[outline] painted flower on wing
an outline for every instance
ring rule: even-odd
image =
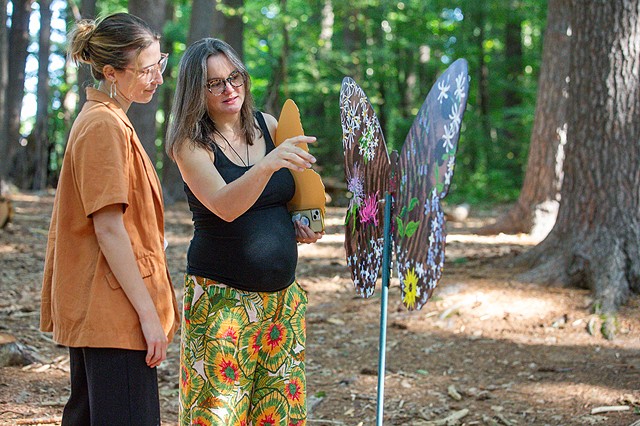
[[[407,308],[412,309],[414,308],[416,303],[417,289],[418,278],[413,268],[408,270],[405,277],[404,276],[403,287],[404,293],[403,298],[403,302]]]
[[[437,86],[439,92],[437,100],[442,104],[443,101],[449,97],[447,92],[448,92],[450,88],[449,84],[445,83],[445,81],[440,81]]]
[[[370,125],[366,127],[365,131],[361,137],[359,141],[359,153],[364,159],[366,163],[374,159],[375,157],[376,149],[378,145],[378,141],[375,135],[375,127]]]
[[[360,222],[364,224],[369,223],[373,223],[377,228],[378,224],[378,190],[376,193],[366,197],[361,206],[359,210]]]

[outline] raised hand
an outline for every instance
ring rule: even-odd
[[[296,136],[287,139],[279,145],[261,160],[274,172],[282,168],[287,168],[291,170],[302,171],[311,167],[316,161],[315,157],[297,145],[304,143],[312,143],[316,141],[316,138],[311,136]]]

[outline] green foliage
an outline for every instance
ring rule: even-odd
[[[461,0],[357,0],[346,2],[319,0],[287,0],[285,10],[281,9],[283,3],[245,0],[242,10],[224,9],[227,14],[243,12],[245,61],[252,75],[252,91],[258,107],[264,109],[270,97],[277,93],[280,106],[288,98],[292,98],[300,109],[306,134],[317,136],[319,141],[311,149],[318,158],[323,174],[343,179],[342,134],[339,105],[339,93],[343,77],[350,76],[363,87],[380,120],[389,149],[400,150],[415,116],[437,76],[456,58],[467,58],[471,78],[467,112],[464,118],[455,174],[450,191],[450,200],[483,201],[507,201],[516,198],[522,184],[535,108],[535,100],[547,1]],[[174,87],[178,61],[186,46],[192,3],[185,0],[169,0],[174,8],[174,17],[165,25],[163,37],[171,42],[169,73],[165,77],[165,86]],[[63,77],[52,78],[53,100],[51,129],[55,134],[55,152],[62,152],[70,117],[61,108],[61,100],[69,90],[75,91]],[[126,10],[126,0],[103,0],[98,2],[99,14]],[[514,58],[507,55],[509,29],[519,31],[521,57]],[[280,84],[273,84],[282,66],[285,74]],[[327,5],[332,5],[332,14],[324,14]],[[167,112],[162,110],[158,116],[163,121]],[[287,45],[286,58],[280,61]],[[278,111],[266,111],[278,117]],[[159,130],[159,142],[164,139]]]

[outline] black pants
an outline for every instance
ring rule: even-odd
[[[160,426],[160,411],[156,368],[149,368],[145,362],[146,351],[104,348],[69,348],[70,354],[71,394],[63,412],[62,426]]]

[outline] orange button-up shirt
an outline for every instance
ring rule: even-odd
[[[145,350],[146,344],[137,314],[111,270],[99,247],[91,215],[107,205],[122,204],[124,209],[123,219],[141,275],[157,310],[163,328],[170,341],[179,325],[179,312],[164,253],[164,219],[161,187],[155,170],[143,148],[129,119],[121,108],[102,92],[88,87],[86,102],[73,125],[67,145],[55,198],[46,254],[41,309],[41,330],[52,331],[54,340],[60,344],[72,347],[103,347]]]

